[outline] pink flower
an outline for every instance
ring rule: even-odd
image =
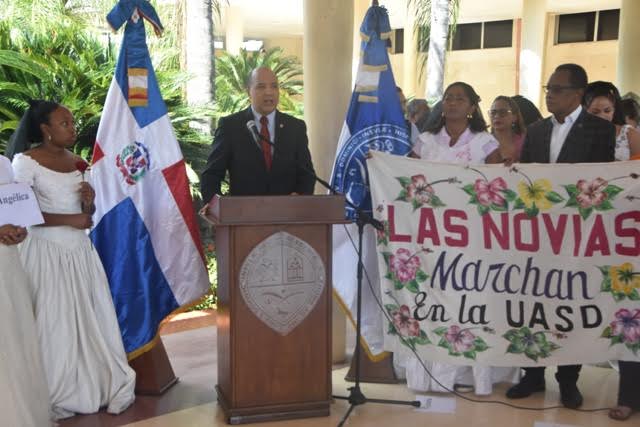
[[[424,175],[420,174],[411,177],[411,183],[407,188],[407,193],[409,198],[417,201],[421,204],[428,203],[433,195],[434,191],[431,185],[429,185]]]
[[[412,255],[407,249],[402,248],[397,250],[395,255],[391,255],[389,262],[391,273],[402,283],[406,283],[415,279],[417,270],[420,266],[420,261],[417,257]]]
[[[580,193],[575,197],[581,208],[588,208],[600,205],[603,202],[607,199],[607,195],[604,191],[608,185],[607,181],[598,177],[590,183],[582,179],[577,182],[577,188]]]
[[[503,178],[499,177],[489,182],[489,181],[482,179],[476,180],[474,187],[476,193],[476,197],[479,204],[485,206],[489,206],[493,204],[500,206],[504,204],[505,200],[500,191],[507,189],[507,185]]]
[[[411,317],[410,311],[408,305],[402,305],[399,310],[395,310],[391,312],[391,317],[392,315],[394,325],[399,334],[406,337],[416,337],[420,336],[420,329],[419,322],[415,319]]]
[[[623,335],[625,343],[637,343],[640,339],[640,309],[634,309],[633,311],[626,309],[620,309],[615,313],[616,319],[610,325],[613,337]]]
[[[475,335],[468,330],[462,329],[458,325],[453,325],[446,331],[445,338],[447,342],[452,345],[454,352],[462,353],[471,350],[474,346]]]

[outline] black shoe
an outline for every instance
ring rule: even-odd
[[[564,407],[571,409],[576,409],[580,407],[583,403],[583,397],[578,388],[577,387],[576,383],[568,383],[563,384],[559,384],[560,391],[561,401]]]
[[[541,381],[536,379],[532,379],[531,376],[525,375],[520,381],[519,383],[511,387],[506,393],[506,397],[513,399],[518,399],[527,397],[536,392],[541,392],[545,391],[545,384],[544,379]]]

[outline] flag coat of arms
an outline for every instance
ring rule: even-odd
[[[368,9],[360,28],[361,42],[361,53],[354,91],[352,95],[346,119],[341,132],[332,174],[332,187],[338,192],[343,194],[357,207],[370,214],[372,210],[366,159],[369,149],[405,156],[410,150],[409,133],[403,114],[389,60],[387,46],[391,32],[387,10],[378,6],[373,6]],[[380,289],[376,253],[376,233],[372,227],[366,226],[363,238],[363,257],[364,275],[362,287],[362,312],[361,325],[364,347],[371,359],[379,359],[383,353],[383,332],[382,313],[376,302]],[[356,317],[357,289],[357,225],[334,225],[333,278],[334,294],[353,322]],[[352,208],[347,206],[346,217],[354,220],[358,213]]]
[[[199,299],[208,289],[209,284],[200,237],[190,193],[185,164],[162,98],[146,44],[144,20],[148,20],[158,35],[162,27],[155,11],[147,0],[121,0],[106,18],[114,29],[126,24],[119,58],[105,104],[93,153],[92,180],[96,193],[96,210],[91,237],[103,263],[109,282],[125,348],[131,360],[151,348],[162,320],[182,307]]]

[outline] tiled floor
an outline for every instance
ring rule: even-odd
[[[86,416],[78,416],[62,422],[60,427],[110,427],[117,426],[140,427],[209,427],[226,425],[222,412],[216,403],[214,387],[216,380],[216,328],[211,326],[166,335],[162,337],[180,382],[160,397],[139,396],[133,406],[117,417],[102,413]],[[481,427],[510,426],[534,426],[535,422],[545,422],[547,427],[573,426],[592,427],[634,427],[640,425],[640,413],[623,423],[610,420],[605,411],[591,413],[557,409],[545,411],[518,410],[494,403],[471,403],[457,397],[455,414],[440,414],[419,412],[409,407],[369,403],[355,408],[346,426],[434,426],[449,427],[458,426]],[[614,403],[617,390],[617,373],[610,368],[584,367],[580,379],[579,386],[585,397],[585,409],[610,406]],[[265,427],[276,426],[324,427],[336,426],[347,409],[347,402],[337,400],[331,407],[330,417],[258,424]],[[407,400],[416,398],[404,385],[388,385],[362,384],[362,390],[368,397]],[[523,405],[537,407],[557,405],[558,400],[558,389],[550,368],[547,393],[516,402]],[[340,368],[333,371],[333,389],[336,394],[347,395],[346,388],[352,385],[343,380],[347,368]],[[491,399],[502,401],[506,385],[498,385]]]

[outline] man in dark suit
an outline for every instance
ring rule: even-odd
[[[276,75],[269,68],[261,67],[252,71],[247,86],[251,106],[245,110],[220,119],[214,137],[213,147],[205,169],[201,177],[201,189],[203,200],[208,203],[215,194],[220,194],[222,182],[229,171],[229,195],[265,195],[312,194],[315,184],[305,122],[278,111],[279,87]],[[248,121],[254,121],[259,134],[257,143],[247,127]]]
[[[545,87],[547,109],[554,115],[532,124],[528,127],[520,159],[521,163],[576,163],[609,162],[614,161],[615,135],[615,126],[607,121],[589,114],[581,106],[582,98],[588,82],[585,70],[577,64],[564,64],[557,67]],[[576,385],[581,365],[558,366],[556,375],[563,405],[568,408],[579,408],[584,400]],[[525,368],[525,374],[519,383],[508,390],[506,395],[510,398],[524,398],[535,392],[545,391],[544,367]]]

